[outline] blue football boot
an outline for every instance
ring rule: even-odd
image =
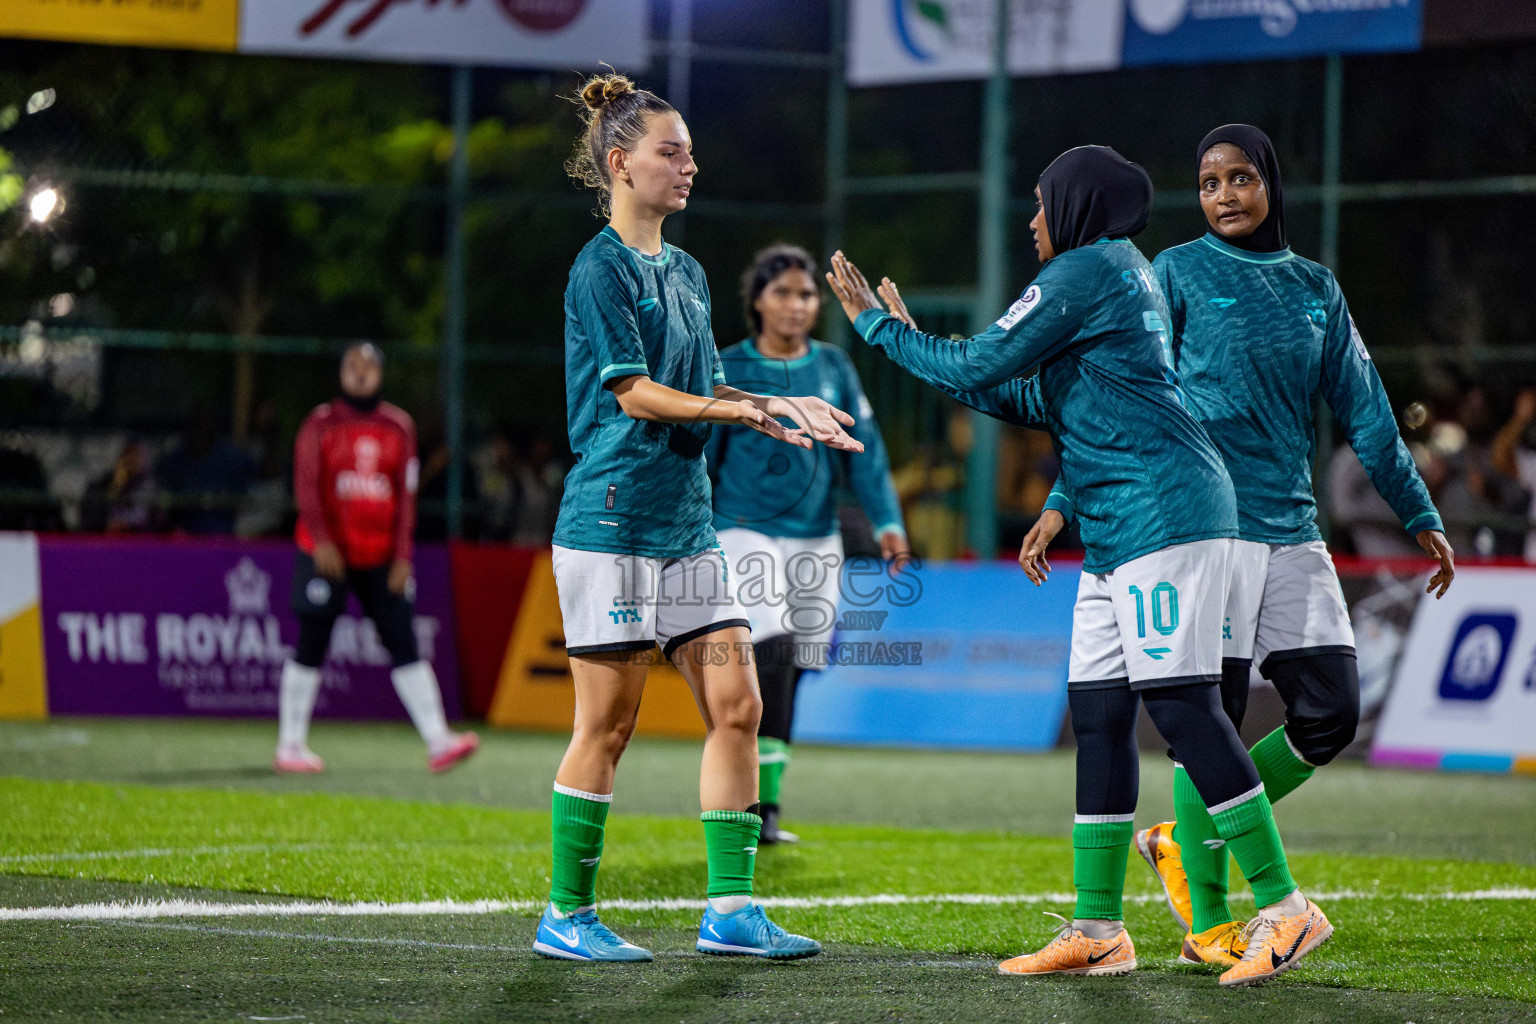
[[[754,903],[730,914],[721,914],[707,907],[701,923],[696,949],[701,952],[713,955],[744,955],[775,959],[800,959],[818,955],[822,950],[820,942],[787,932],[767,918],[761,906]]]
[[[545,910],[540,922],[533,947],[534,951],[551,958],[598,962],[647,962],[655,960],[653,954],[647,950],[625,941],[600,922],[595,910],[587,910],[562,919],[554,917],[552,905]]]

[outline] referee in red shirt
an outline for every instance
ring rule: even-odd
[[[407,412],[380,399],[384,354],[373,344],[359,342],[344,353],[340,371],[341,397],[316,408],[306,419],[295,442],[294,491],[299,514],[292,605],[302,624],[296,651],[283,667],[280,686],[280,736],[273,767],[280,773],[319,773],[325,764],[307,745],[309,723],[320,684],[320,671],[335,621],[345,608],[348,591],[355,592],[393,660],[392,683],[427,747],[430,770],[443,772],[476,751],[479,738],[473,733],[453,734],[446,723],[437,679],[431,665],[420,657],[414,630],[412,550],[418,470],[415,427]]]

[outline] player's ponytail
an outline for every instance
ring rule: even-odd
[[[676,112],[671,105],[650,91],[638,88],[625,76],[614,73],[595,76],[588,80],[573,99],[582,106],[581,114],[586,126],[565,166],[567,173],[579,183],[597,191],[600,197],[600,212],[605,216],[609,215],[612,184],[607,159],[607,154],[616,148],[631,153],[646,133],[648,115]]]

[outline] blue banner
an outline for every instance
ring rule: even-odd
[[[1421,0],[1127,0],[1123,46],[1123,65],[1128,66],[1294,58],[1335,53],[1411,51],[1421,48],[1423,11]]]
[[[932,564],[908,570],[913,583],[904,587],[866,588],[873,596],[864,605],[846,586],[831,667],[821,673],[807,673],[798,689],[796,739],[807,742],[1017,750],[1050,750],[1058,738],[1066,706],[1066,681],[1072,612],[1080,572],[1072,565],[1060,566],[1043,588],[1032,587],[1016,564]]]

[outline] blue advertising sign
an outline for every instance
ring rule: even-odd
[[[1123,47],[1124,66],[1278,59],[1333,53],[1410,51],[1420,49],[1422,34],[1422,0],[1127,0]]]
[[[1017,564],[933,564],[907,570],[913,581],[904,587],[861,588],[873,598],[861,605],[845,586],[836,644],[828,670],[804,676],[797,694],[796,739],[806,742],[1044,751],[1054,746],[1063,721],[1072,613],[1080,571],[1074,566],[1058,566],[1045,587],[1030,586]]]

